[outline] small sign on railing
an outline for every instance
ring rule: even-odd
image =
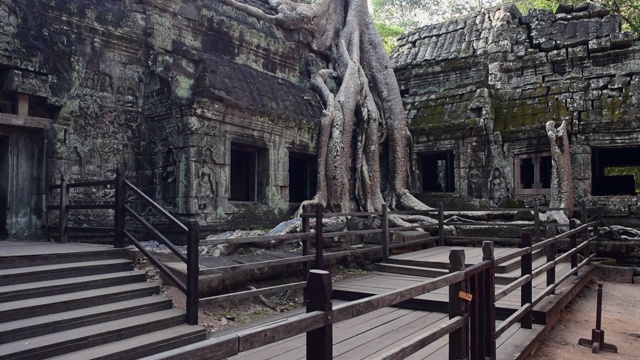
[[[463,291],[459,291],[459,297],[469,302],[471,302],[473,297],[473,295],[469,293]]]

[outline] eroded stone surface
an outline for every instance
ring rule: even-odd
[[[47,173],[47,177],[35,180],[27,173],[14,176],[11,183],[37,189],[29,195],[41,200],[34,214],[36,224],[24,224],[19,210],[10,210],[5,228],[10,237],[27,237],[44,222],[43,201],[46,185],[59,181],[61,172],[69,174],[72,181],[113,178],[116,167],[128,170],[128,176],[146,192],[179,215],[200,220],[203,225],[214,225],[239,210],[231,202],[229,166],[232,146],[248,146],[250,151],[265,152],[259,163],[260,189],[249,201],[264,205],[264,212],[280,213],[289,207],[288,151],[314,156],[317,125],[322,110],[318,97],[306,86],[310,73],[324,64],[297,41],[307,34],[279,30],[213,1],[87,1],[31,0],[19,1],[1,0],[0,5],[0,80],[2,93],[0,115],[18,116],[14,97],[22,93],[40,105],[37,109],[31,104],[29,116],[53,119],[45,129],[0,122],[0,136],[15,139],[15,132],[22,132],[41,147],[38,155],[46,158],[37,172]],[[106,201],[113,198],[113,189],[104,189],[101,194],[72,193],[72,201],[97,196]],[[21,201],[19,185],[12,185],[8,197],[9,208]],[[18,155],[12,155],[6,166],[25,165]],[[19,145],[12,143],[12,154],[17,154]],[[88,223],[90,218],[79,216],[79,222]]]
[[[620,17],[599,6],[561,7],[557,13],[539,10],[524,16],[512,5],[505,5],[476,15],[441,24],[430,25],[404,35],[392,57],[413,134],[417,165],[416,192],[424,191],[430,176],[428,162],[433,153],[451,154],[452,161],[446,160],[446,166],[453,168],[454,184],[446,184],[469,202],[490,206],[520,204],[531,206],[534,200],[545,205],[549,200],[549,185],[543,180],[550,142],[545,136],[544,123],[550,120],[569,123],[575,194],[578,200],[587,199],[589,205],[614,205],[627,215],[637,202],[635,194],[616,193],[620,186],[608,177],[609,185],[595,185],[605,174],[597,165],[598,151],[606,149],[599,157],[616,158],[616,152],[605,152],[612,148],[623,149],[640,146],[640,136],[637,130],[640,120],[640,46],[632,34],[621,31]],[[522,174],[526,166],[533,174]]]

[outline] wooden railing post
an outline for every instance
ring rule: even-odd
[[[570,258],[571,264],[571,269],[575,269],[577,267],[578,263],[578,255],[577,253],[573,253]],[[570,249],[575,249],[577,246],[577,234],[573,233],[569,238],[570,244]],[[569,225],[569,229],[572,230],[576,229],[576,223],[575,219],[571,219]],[[577,270],[574,274],[574,275],[578,276],[578,272]]]
[[[199,275],[199,226],[198,222],[194,220],[190,220],[187,225],[188,229],[187,240],[187,252],[186,256],[187,260],[187,282],[186,286],[187,290],[186,299],[186,322],[190,325],[197,325],[198,321],[199,293],[198,295]]]
[[[309,297],[306,309],[307,313],[317,311],[321,311],[325,312],[328,318],[332,310],[331,296],[332,290],[331,277],[329,272],[322,270],[310,270],[309,277],[306,288],[308,289]],[[324,327],[307,332],[306,337],[306,358],[309,360],[328,360],[332,359],[332,345],[333,347],[332,324],[327,320]]]
[[[439,203],[438,208],[439,212],[438,213],[438,234],[439,232],[438,246],[444,246],[445,242],[444,241],[444,210],[443,203]]]
[[[468,320],[463,327],[454,331],[449,334],[449,360],[468,359],[468,343],[469,325]],[[466,279],[460,282],[454,283],[449,286],[449,318],[452,319],[458,316],[465,316],[468,312],[467,301],[460,298],[460,291],[466,292],[467,288]],[[450,273],[464,270],[465,266],[465,254],[464,249],[459,248],[455,248],[450,251],[449,257],[450,265]]]
[[[525,306],[527,304],[532,304],[532,278],[521,286],[521,306]],[[521,256],[521,276],[532,275],[532,253],[530,252]],[[521,327],[525,329],[532,329],[532,311],[530,310],[521,318]],[[531,234],[527,232],[523,232],[521,238],[521,248],[526,248],[531,247],[532,241]]]
[[[67,230],[68,222],[68,212],[69,190],[68,183],[69,179],[67,174],[61,174],[60,195],[59,225],[59,239],[60,243],[66,243],[68,240],[68,234]]]
[[[316,243],[315,247],[316,251],[316,269],[324,269],[323,244],[324,243],[322,219],[323,219],[323,204],[317,204],[315,213],[316,217]]]
[[[310,218],[304,215],[308,213],[309,205],[304,205],[302,209],[302,213],[303,215],[301,220],[302,224],[302,233],[306,235],[310,232]],[[309,238],[305,238],[302,243],[302,251],[304,257],[310,254],[310,249],[311,241]],[[308,281],[308,275],[310,268],[308,261],[303,261],[303,281]],[[306,291],[305,293],[305,300],[306,298]]]
[[[538,201],[534,201],[534,242],[537,243],[541,241],[540,220],[540,215]]]
[[[546,253],[547,263],[555,261],[557,248],[557,244],[554,242],[546,247]],[[547,281],[546,280],[547,287],[551,286],[551,285],[555,284],[556,278],[556,272],[555,265],[546,271],[546,275]],[[547,226],[546,231],[546,235],[547,239],[553,238],[555,235],[555,228],[551,226]],[[554,289],[551,294],[555,293]]]
[[[389,256],[389,249],[390,239],[388,219],[388,208],[386,204],[382,204],[382,234],[383,256],[383,260],[386,262]]]
[[[489,270],[483,272],[484,280],[484,308],[483,326],[481,327],[485,352],[484,353],[484,358],[495,360],[497,355],[496,352],[496,341],[494,337],[495,331],[496,316],[495,309],[495,266],[494,243],[491,241],[483,241],[482,249],[483,253],[483,261],[487,260],[491,261],[491,266]]]
[[[115,190],[115,203],[114,226],[114,247],[119,248],[124,248],[125,244],[124,234],[126,217],[124,206],[125,206],[126,190],[124,182],[126,173],[118,168],[116,169]]]
[[[583,198],[580,202],[581,220],[581,221],[583,225],[588,223],[588,216],[586,202]],[[582,238],[582,242],[584,242],[588,241],[589,237],[588,232],[588,227],[584,229],[584,230],[581,234]],[[583,251],[583,257],[586,258],[589,256],[589,247],[585,247]]]

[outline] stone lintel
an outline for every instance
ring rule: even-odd
[[[11,114],[0,113],[0,125],[5,125],[26,127],[44,129],[48,129],[53,124],[53,120],[44,118],[24,116],[17,115]]]

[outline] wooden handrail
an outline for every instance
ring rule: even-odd
[[[139,243],[135,237],[126,230],[123,231],[126,238],[152,263],[162,271],[178,289],[185,293],[187,292],[187,288],[185,284],[175,276],[175,274],[167,268],[167,266],[160,261],[147,250]]]
[[[131,190],[143,200],[146,204],[150,206],[171,223],[181,229],[184,233],[188,233],[188,229],[182,222],[177,219],[166,210],[154,201],[129,181],[124,179],[124,184],[127,189]]]
[[[152,225],[143,218],[129,206],[125,204],[124,208],[125,212],[129,215],[140,224],[156,238],[159,242],[165,246],[175,254],[182,262],[187,263],[187,258],[185,254],[179,249],[174,245],[162,234]]]
[[[382,308],[391,306],[418,296],[449,285],[453,283],[463,281],[465,278],[464,270],[448,274],[410,286],[376,295],[339,305],[333,309],[333,322],[338,322],[362,315]]]

